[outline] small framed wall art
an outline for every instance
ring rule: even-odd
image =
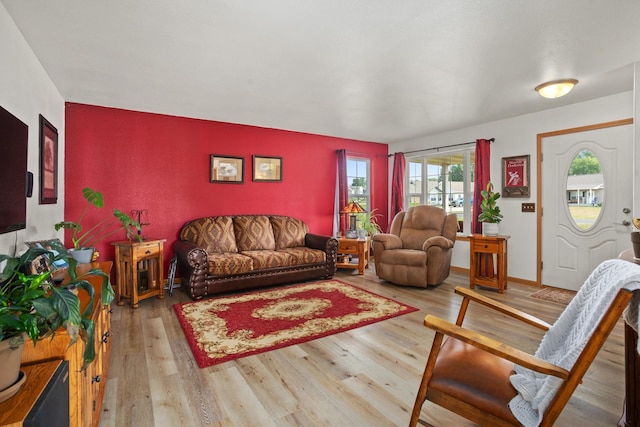
[[[57,204],[58,182],[58,133],[55,127],[40,114],[39,119],[40,135],[39,133],[40,151],[40,191],[39,204]]]
[[[508,157],[502,158],[502,185],[503,187],[502,196],[509,198],[526,198],[530,197],[530,155],[522,155],[520,156]]]
[[[253,182],[282,182],[282,157],[270,157],[253,155]]]
[[[244,158],[240,157],[224,156],[213,154],[210,157],[210,183],[237,183],[242,184],[244,181]]]

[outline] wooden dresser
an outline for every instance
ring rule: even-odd
[[[67,360],[69,364],[69,391],[70,427],[98,427],[111,347],[110,317],[111,313],[110,306],[102,306],[101,299],[102,277],[93,276],[86,279],[93,285],[95,291],[92,318],[95,325],[94,337],[95,341],[96,357],[93,363],[85,370],[81,369],[83,362],[84,343],[79,339],[75,345],[69,347],[70,338],[64,329],[60,329],[51,340],[47,338],[39,342],[34,346],[29,341],[25,346],[22,358],[22,365],[31,365],[45,361],[58,360]],[[98,267],[108,275],[112,267],[112,261],[78,265],[77,270],[79,276],[94,267]],[[80,295],[82,313],[88,304],[88,297],[81,290]]]

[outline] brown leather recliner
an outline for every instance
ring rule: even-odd
[[[433,206],[419,205],[399,213],[393,218],[390,233],[377,234],[373,236],[373,249],[376,273],[379,278],[400,285],[424,287],[441,283],[449,276],[452,251],[455,242],[457,229],[457,219],[456,214],[447,214],[445,210]]]

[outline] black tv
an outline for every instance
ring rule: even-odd
[[[6,233],[26,228],[27,167],[28,143],[28,126],[5,109],[0,106],[0,233]]]

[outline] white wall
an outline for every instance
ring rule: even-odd
[[[13,233],[0,234],[0,253],[13,254],[16,248],[20,252],[27,248],[22,244],[26,241],[56,237],[62,237],[62,233],[56,233],[53,224],[63,219],[64,207],[64,145],[64,100],[17,28],[2,4],[0,3],[0,67],[0,105],[28,125],[29,144],[28,159],[28,170],[34,173],[34,186],[33,197],[27,200],[27,228]],[[43,115],[58,130],[59,138],[58,203],[51,205],[39,205],[39,114]]]
[[[431,136],[390,144],[389,153],[409,151],[474,141],[479,138],[495,138],[495,142],[491,145],[491,180],[496,184],[497,188],[501,188],[501,157],[524,155],[531,155],[530,197],[526,199],[514,198],[501,198],[499,204],[504,217],[500,225],[500,233],[511,236],[508,245],[508,276],[532,281],[536,281],[536,213],[521,213],[521,203],[526,202],[537,202],[536,139],[537,134],[633,117],[633,92],[626,92],[594,100],[493,122],[487,123]],[[469,268],[469,246],[467,241],[460,241],[455,243],[452,265],[465,268]],[[630,180],[639,178],[630,176]]]

